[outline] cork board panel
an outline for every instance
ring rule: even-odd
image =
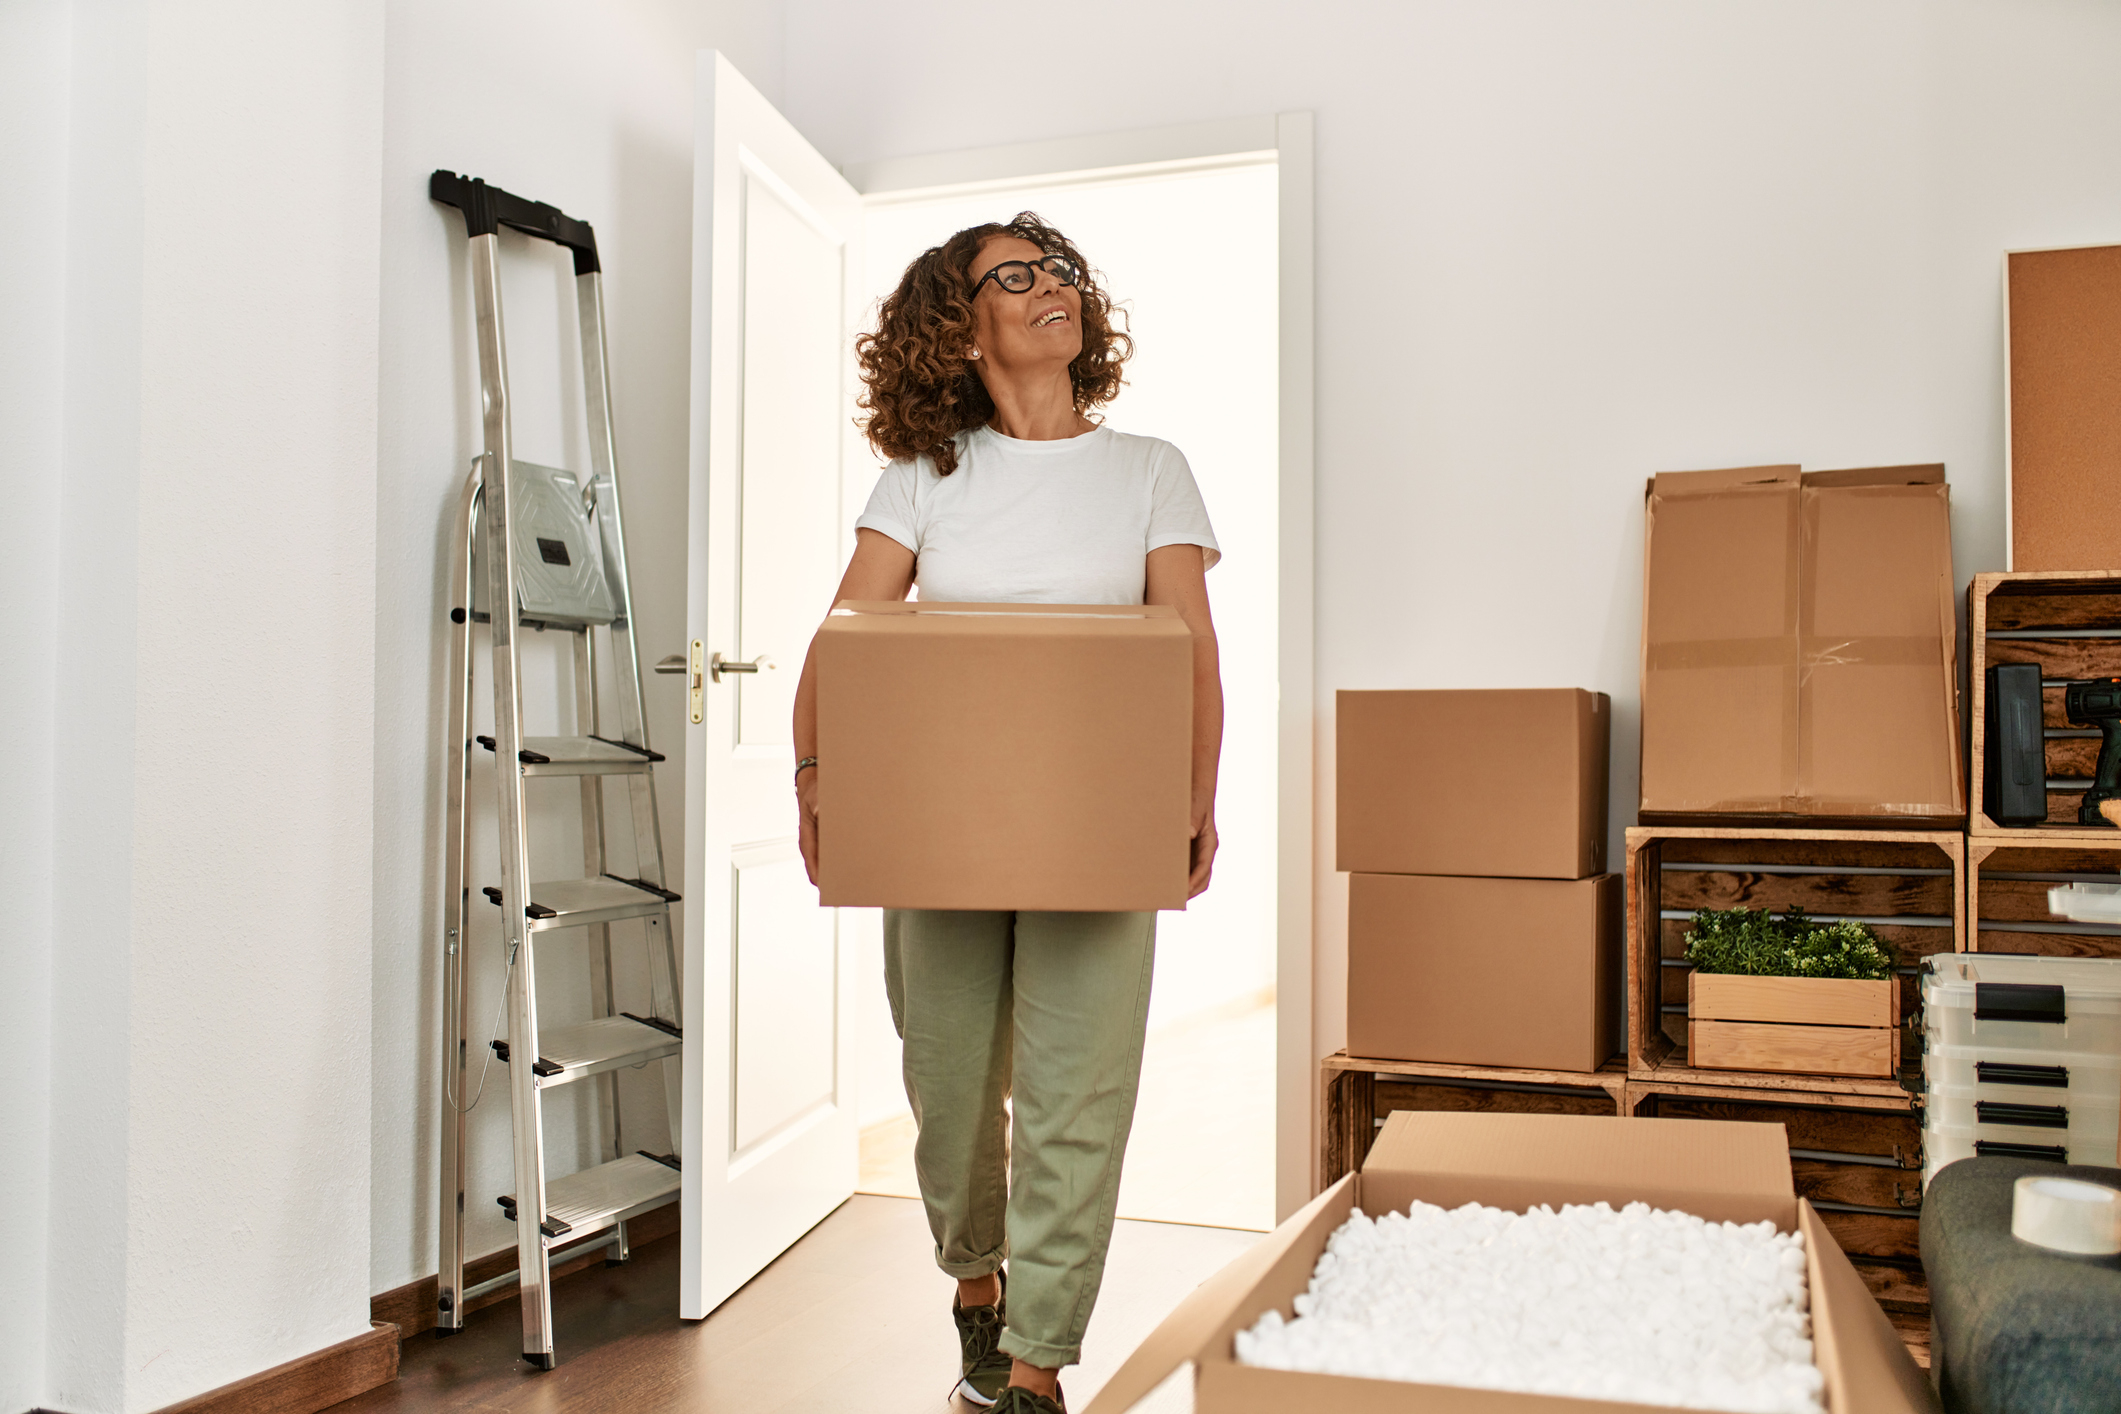
[[[2121,245],[2011,254],[2008,258],[2009,394],[2011,569],[2017,571],[2121,569],[2121,377]]]

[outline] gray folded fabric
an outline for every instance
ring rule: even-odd
[[[2056,1252],[2018,1240],[2011,1233],[2014,1181],[2022,1175],[2066,1176],[2121,1188],[2121,1169],[2017,1158],[1981,1157],[1953,1162],[1938,1173],[1925,1194],[1920,1224],[1921,1254],[1933,1301],[1933,1373],[1947,1414],[2121,1414],[2121,1257],[2087,1257]]]

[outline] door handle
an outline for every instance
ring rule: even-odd
[[[755,674],[763,670],[774,670],[777,665],[767,656],[763,654],[749,662],[724,659],[720,652],[712,654],[709,664],[709,676],[712,681],[719,682],[725,673]]]
[[[654,672],[661,674],[684,674],[687,670],[687,664],[684,655],[669,655],[657,661],[653,668]]]

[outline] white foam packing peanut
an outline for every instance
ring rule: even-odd
[[[1802,1234],[1777,1234],[1772,1223],[1720,1224],[1642,1204],[1539,1207],[1520,1215],[1471,1203],[1452,1211],[1417,1202],[1411,1211],[1374,1220],[1358,1210],[1334,1233],[1289,1321],[1273,1310],[1235,1338],[1241,1363],[1289,1370],[1755,1414],[1821,1414],[1823,1380],[1812,1359]]]

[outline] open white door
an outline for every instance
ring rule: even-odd
[[[848,416],[862,206],[856,192],[718,52],[702,52],[698,69],[693,260],[688,621],[694,662],[771,663],[757,672],[706,674],[698,681],[688,742],[685,885],[683,1210],[681,1316],[702,1318],[853,1193],[860,1159],[849,1030],[854,989],[834,911],[822,909],[797,852],[790,713],[803,656],[840,573],[841,459]]]

